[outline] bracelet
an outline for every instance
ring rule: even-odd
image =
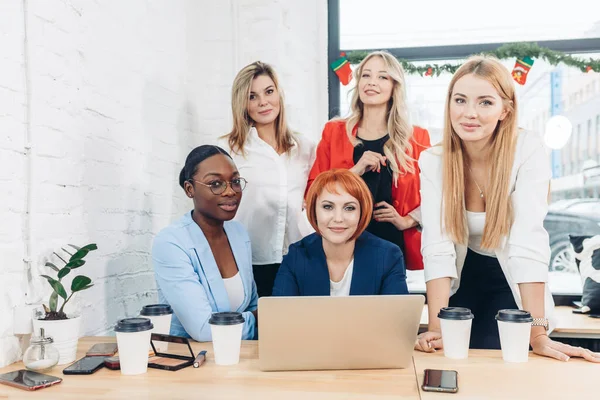
[[[549,328],[548,319],[546,318],[533,318],[533,320],[531,324],[533,326],[539,326],[544,327],[547,332]]]

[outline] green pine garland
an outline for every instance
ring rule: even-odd
[[[514,58],[521,59],[527,56],[537,59],[543,59],[552,65],[557,65],[561,63],[579,69],[583,72],[587,72],[589,68],[596,72],[600,72],[600,60],[591,58],[585,59],[576,58],[564,53],[541,47],[534,43],[514,43],[510,44],[504,44],[494,51],[483,53],[494,56],[499,59],[507,59]],[[442,72],[448,72],[452,74],[459,68],[461,64],[429,64],[418,66],[404,59],[398,58],[406,73],[411,74],[439,76]],[[351,51],[346,54],[346,57],[351,64],[358,64],[370,53],[362,51]]]

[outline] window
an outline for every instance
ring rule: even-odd
[[[582,7],[543,7],[543,18],[531,18],[541,13],[540,5],[536,2],[519,2],[517,7],[498,7],[491,13],[476,0],[462,0],[458,8],[456,2],[449,2],[445,0],[430,0],[422,6],[407,7],[405,2],[394,0],[345,0],[340,2],[340,43],[342,50],[452,45],[486,43],[533,42],[544,40],[558,40],[597,36],[594,27],[600,13],[600,2],[587,2],[584,13]],[[376,12],[376,18],[365,17],[370,12]]]
[[[581,130],[581,124],[577,124],[577,128],[573,134],[571,141],[571,150],[572,172],[576,173],[577,168],[578,154],[578,147],[580,138]]]
[[[565,149],[561,151],[562,160],[563,168],[562,167],[564,176],[565,175],[569,175],[571,171],[570,170],[570,154],[568,150]]]
[[[586,145],[585,158],[586,160],[593,157],[593,151],[594,149],[592,139],[593,141],[592,126],[592,120],[588,118],[587,125],[587,141]]]
[[[588,138],[587,133],[583,131],[582,123],[577,125],[579,142],[578,145],[578,155],[579,169],[581,169],[584,162],[587,158],[587,152]]]
[[[600,114],[596,116],[596,119],[595,135],[596,147],[595,145],[596,152],[596,157],[599,164],[600,162]]]
[[[583,202],[576,203],[566,208],[566,211],[581,215],[592,216],[596,216],[600,215],[600,201],[587,201]]]

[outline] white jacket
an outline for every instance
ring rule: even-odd
[[[508,236],[504,238],[500,247],[495,252],[518,306],[522,309],[522,303],[518,283],[547,282],[550,256],[549,237],[543,225],[548,209],[548,190],[551,177],[550,160],[540,136],[530,132],[521,131],[518,136],[514,161],[510,182],[510,197],[513,206],[514,220]],[[455,293],[459,287],[461,273],[467,253],[467,245],[454,244],[443,228],[442,207],[442,146],[435,146],[421,153],[419,161],[421,185],[422,239],[421,250],[424,262],[425,281],[446,277],[451,277],[451,295]],[[553,318],[554,302],[548,285],[545,287],[545,311],[551,330],[556,325]]]

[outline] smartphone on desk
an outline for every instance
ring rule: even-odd
[[[458,390],[457,375],[457,371],[451,370],[442,370],[424,369],[424,378],[422,388],[425,391],[439,392],[452,393],[456,393]]]
[[[6,373],[0,375],[0,383],[15,387],[21,389],[32,391],[51,386],[62,382],[62,378],[47,375],[33,371],[23,369]]]
[[[91,374],[95,372],[104,366],[105,357],[99,356],[87,356],[72,364],[63,370],[63,374],[68,375],[86,375]]]
[[[86,356],[104,356],[109,357],[115,355],[118,349],[117,343],[96,343],[87,351]]]

